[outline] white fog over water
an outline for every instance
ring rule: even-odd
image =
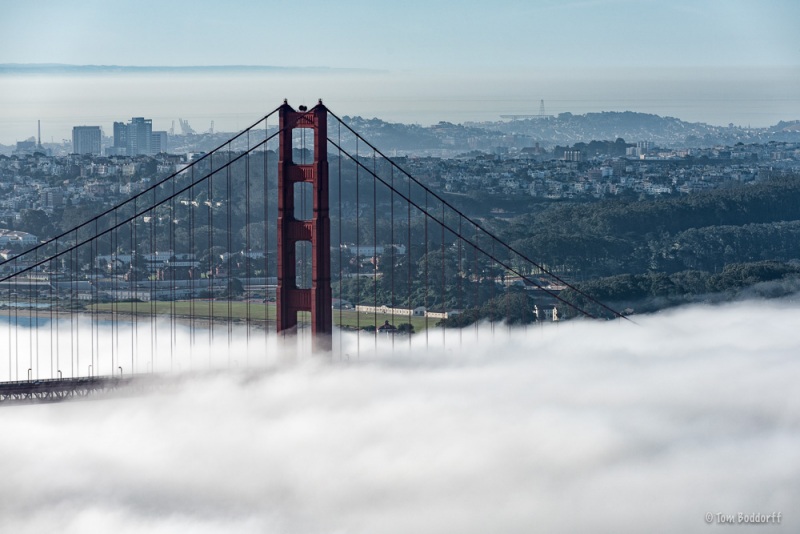
[[[781,533],[800,529],[796,508],[800,493],[800,340],[796,335],[800,305],[791,300],[690,307],[638,318],[639,326],[622,322],[573,322],[523,329],[465,330],[460,345],[451,337],[443,350],[431,334],[431,350],[424,352],[424,336],[416,336],[409,351],[405,343],[381,344],[377,355],[368,353],[373,338],[362,338],[362,359],[331,363],[312,357],[285,356],[271,361],[267,373],[247,382],[238,375],[223,374],[186,380],[172,392],[109,400],[0,408],[0,474],[0,531],[17,533],[332,532],[351,533],[708,532],[705,514],[782,513]],[[262,347],[234,346],[238,358],[265,361]],[[0,327],[0,347],[7,345],[7,330]],[[344,351],[355,355],[354,340],[348,339]],[[776,530],[771,525],[748,528]]]
[[[499,120],[500,114],[536,114],[542,98],[549,114],[629,110],[676,117],[685,121],[760,127],[776,124],[780,120],[800,119],[800,69],[754,68],[681,68],[643,69],[625,68],[544,69],[452,71],[435,70],[397,71],[302,70],[271,73],[203,72],[188,73],[54,74],[0,74],[0,91],[3,103],[3,120],[0,124],[0,144],[9,144],[36,135],[37,119],[42,121],[42,142],[69,140],[74,125],[101,125],[109,136],[114,121],[127,121],[133,116],[152,117],[154,130],[167,130],[179,118],[188,119],[196,131],[206,131],[214,119],[216,131],[239,131],[279,105],[287,97],[292,105],[313,104],[321,97],[336,114],[378,117],[388,121],[431,124],[444,120],[454,122]]]

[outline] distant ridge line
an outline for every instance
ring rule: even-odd
[[[211,65],[207,66],[193,65],[152,66],[144,65],[80,65],[53,63],[1,63],[0,68],[0,73],[101,73],[106,72],[121,73],[128,72],[132,73],[151,72],[207,72],[211,71],[224,72],[313,72],[322,73],[326,72],[335,73],[349,72],[370,73],[384,72],[378,69],[344,68],[317,66],[281,66],[259,65]]]

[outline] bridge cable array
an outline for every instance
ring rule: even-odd
[[[146,162],[129,162],[118,186],[131,196],[0,264],[0,298],[8,349],[6,362],[0,362],[0,382],[7,383],[126,376],[265,363],[250,361],[250,350],[238,351],[241,342],[248,348],[258,335],[267,355],[278,351],[274,335],[267,334],[275,315],[273,300],[276,275],[277,145],[277,108],[235,136],[150,184],[132,180]],[[438,327],[444,348],[450,330],[461,338],[464,325],[474,325],[477,336],[479,321],[511,323],[516,309],[538,303],[536,313],[554,310],[546,319],[556,320],[557,306],[591,318],[597,315],[562,296],[565,287],[614,317],[625,317],[517,250],[413,176],[328,110],[337,134],[327,136],[328,160],[335,157],[331,201],[334,321],[338,326],[338,358],[362,355],[362,336],[372,336],[371,351],[379,351],[379,335],[390,336],[392,351],[398,338],[409,344],[422,333],[427,345]],[[296,219],[310,219],[312,190],[295,183]],[[311,275],[310,257],[303,243],[298,243],[297,287],[307,286]],[[295,132],[293,158],[302,165],[310,152],[305,128]],[[297,332],[301,346],[309,328],[302,318]],[[64,212],[80,221],[81,206],[73,206]],[[545,321],[526,308],[528,320]],[[341,335],[347,330],[356,333],[351,340]]]

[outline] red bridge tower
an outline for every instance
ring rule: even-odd
[[[279,110],[280,131],[279,138],[277,252],[277,290],[276,294],[277,314],[276,320],[278,333],[292,333],[296,331],[298,311],[307,311],[311,313],[312,345],[315,351],[331,351],[332,313],[330,250],[329,190],[327,151],[327,109],[320,100],[317,106],[307,112],[302,105],[297,112],[285,101]],[[311,164],[298,164],[293,161],[292,147],[293,131],[302,128],[311,129],[314,133],[314,158]],[[307,288],[298,287],[296,274],[296,244],[304,241],[311,242],[312,268],[311,286]],[[313,214],[310,220],[297,219],[295,215],[295,183],[311,183],[313,191]]]

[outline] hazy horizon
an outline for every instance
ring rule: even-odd
[[[113,121],[127,121],[134,116],[152,117],[154,130],[168,130],[178,118],[188,119],[196,131],[206,131],[213,119],[216,131],[238,131],[275,108],[286,98],[294,105],[315,103],[320,97],[334,113],[425,125],[446,122],[498,121],[501,114],[538,113],[540,100],[544,100],[548,114],[614,111],[633,111],[673,117],[689,122],[759,127],[771,126],[782,120],[800,120],[800,68],[755,68],[745,71],[729,68],[663,68],[533,69],[522,71],[514,69],[381,71],[313,68],[257,67],[216,66],[209,67],[175,67],[162,71],[140,71],[148,67],[111,72],[100,68],[96,73],[0,72],[6,108],[0,130],[0,144],[9,145],[36,135],[37,119],[42,121],[42,142],[71,139],[71,128],[78,125],[100,125],[110,135]]]

